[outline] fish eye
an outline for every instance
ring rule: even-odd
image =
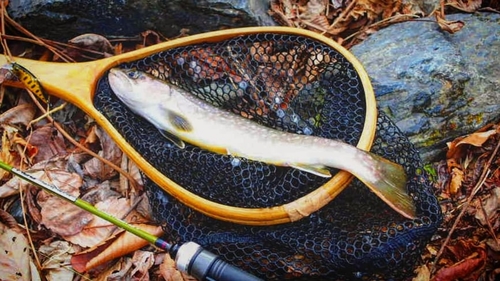
[[[140,74],[140,72],[136,71],[129,71],[127,74],[130,78],[135,79],[139,78]]]

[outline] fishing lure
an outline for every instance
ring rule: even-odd
[[[24,85],[27,88],[31,91],[42,101],[48,105],[50,105],[48,95],[46,95],[41,85],[36,77],[27,69],[19,64],[15,62],[11,64],[12,71],[19,79]]]

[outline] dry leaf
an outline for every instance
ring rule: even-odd
[[[490,249],[496,252],[500,253],[500,238],[494,239],[495,238],[490,238],[486,240],[486,244],[489,248]]]
[[[32,103],[26,103],[25,104],[21,104],[10,109],[4,112],[0,116],[0,124],[5,125],[5,124],[14,125],[23,125],[26,127],[33,119],[35,115],[36,110]]]
[[[73,270],[67,266],[70,262],[71,256],[74,252],[73,247],[69,243],[62,241],[54,241],[48,245],[42,245],[38,250],[39,256],[43,257],[42,258],[42,266],[44,270],[44,277],[48,280],[52,280],[56,281],[61,280],[73,280],[75,274]]]
[[[132,263],[133,263],[135,267],[131,272],[131,276],[133,276],[135,280],[136,279],[141,280],[149,280],[149,271],[154,264],[155,262],[154,254],[150,251],[146,251],[136,250],[132,258]]]
[[[122,154],[122,160],[120,166],[124,171],[131,175],[138,185],[143,186],[143,178],[140,170],[135,163],[128,158],[126,154]],[[139,193],[140,190],[131,190],[131,186],[133,187],[133,185],[129,185],[129,181],[124,175],[120,173],[119,176],[119,192],[120,192],[125,195],[125,194],[134,193]]]
[[[92,221],[83,227],[80,232],[74,235],[64,237],[65,240],[84,247],[92,247],[101,243],[109,237],[111,231],[117,228],[109,222],[96,216],[90,215],[93,217]],[[117,199],[116,197],[112,197],[96,204],[95,205],[96,208],[113,216],[119,218],[123,218],[131,210],[131,205],[128,199],[124,198]]]
[[[32,262],[29,253],[30,253],[28,241],[23,235],[13,231],[0,222],[0,275],[2,280],[7,280],[11,281],[20,280],[28,281],[41,279],[36,270],[32,272],[31,267]]]
[[[51,159],[55,156],[64,156],[67,154],[66,147],[62,134],[51,125],[50,124],[45,126],[38,128],[33,132],[29,138],[29,143],[33,146],[37,148],[38,152],[33,158],[33,162],[35,163]]]
[[[137,250],[148,244],[147,241],[131,233],[124,231],[117,237],[113,237],[107,240],[103,243],[91,249],[77,254],[72,257],[71,262],[73,268],[79,272],[83,272],[117,258]],[[163,233],[160,226],[139,224],[133,226],[143,230],[156,236],[161,236]]]
[[[107,133],[103,131],[100,127],[94,126],[95,135],[99,138],[99,142],[102,150],[98,154],[102,157],[106,159],[119,166],[122,158],[122,151],[118,147],[115,142],[111,139]],[[86,174],[93,178],[96,178],[102,180],[106,180],[112,178],[117,172],[112,168],[107,165],[103,164],[103,162],[96,158],[93,158],[87,162],[83,166],[84,170]]]
[[[482,0],[447,0],[445,6],[450,6],[462,11],[470,13],[476,12],[480,7],[481,9]]]
[[[461,21],[457,20],[458,21],[447,21],[445,18],[444,12],[436,10],[432,13],[435,15],[436,21],[441,29],[452,34],[461,30],[465,24]]]
[[[130,258],[125,258],[118,260],[120,261],[113,264],[113,265],[106,268],[105,271],[100,274],[97,277],[93,278],[93,281],[115,281],[130,280],[129,276],[130,274],[130,269],[131,269],[133,265]]]
[[[73,38],[68,41],[71,44],[77,45],[77,46],[106,53],[113,54],[114,49],[108,39],[101,35],[90,33],[86,33],[88,34],[83,34]]]
[[[40,211],[42,218],[41,223],[54,232],[60,235],[65,236],[72,235],[81,231],[83,227],[89,223],[93,218],[91,214],[69,202],[56,196],[43,191],[40,191],[37,196],[37,202],[40,207]],[[79,190],[82,184],[82,179],[77,173],[70,173],[64,170],[54,170],[43,171],[41,176],[33,175],[44,181],[54,185],[67,194],[77,197],[79,196]]]
[[[13,166],[15,159],[10,150],[11,150],[12,144],[9,137],[9,130],[5,129],[2,135],[2,141],[1,139],[2,144],[0,152],[0,161],[1,161],[8,165]],[[0,189],[0,198],[4,198],[17,193],[17,188],[11,188],[4,184]],[[10,173],[4,170],[5,169],[0,169],[0,180],[9,175]]]
[[[447,267],[441,268],[436,274],[432,280],[435,281],[452,281],[460,279],[463,280],[477,280],[478,277],[481,270],[485,265],[487,256],[485,246],[484,244],[476,246],[472,240],[459,239],[456,245],[447,246],[448,256],[457,262]]]
[[[417,274],[412,280],[413,281],[429,281],[430,279],[430,273],[429,269],[426,264],[423,265],[418,267],[415,271],[416,275]]]
[[[495,129],[482,132],[476,132],[464,137],[460,137],[451,142],[447,143],[448,149],[449,149],[446,156],[448,158],[452,158],[459,159],[463,154],[461,150],[465,148],[462,146],[466,144],[468,145],[472,145],[477,147],[481,147],[489,138],[497,133]]]
[[[143,46],[145,47],[157,44],[162,42],[160,38],[160,36],[157,32],[150,30],[148,30],[143,32],[139,35],[143,38]]]
[[[165,255],[164,256],[164,260],[162,264],[160,266],[160,273],[162,277],[166,280],[173,281],[195,281],[196,279],[185,274],[184,273],[177,270],[175,265],[175,261],[167,254]]]
[[[450,185],[449,186],[449,194],[452,196],[456,196],[460,189],[461,188],[464,176],[464,172],[461,169],[457,168],[452,168]]]
[[[487,224],[487,219],[491,220],[499,209],[500,209],[500,187],[497,187],[492,190],[491,191],[491,195],[484,201],[483,202],[482,210],[477,210],[476,215],[475,213],[475,218],[479,220],[481,224],[486,226]]]

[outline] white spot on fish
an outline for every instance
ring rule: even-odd
[[[181,66],[185,63],[185,62],[184,58],[181,57],[177,59],[177,64]]]
[[[242,161],[238,158],[234,158],[231,160],[231,164],[233,167],[237,167],[240,166],[241,162]]]

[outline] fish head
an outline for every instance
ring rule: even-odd
[[[108,79],[112,90],[119,99],[131,108],[145,107],[157,105],[160,102],[167,102],[170,95],[170,87],[164,82],[136,69],[129,69],[113,68],[109,70]],[[161,92],[157,91],[162,88]]]

